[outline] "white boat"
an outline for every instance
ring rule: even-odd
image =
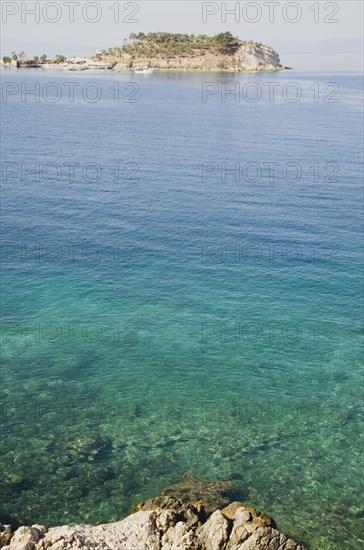
[[[90,63],[88,66],[90,70],[109,70],[113,68],[113,65],[111,64],[94,63]]]
[[[70,68],[69,66],[69,71],[82,71],[89,70],[89,67],[87,66],[71,66]]]
[[[141,69],[137,69],[136,68],[135,73],[140,74],[153,74],[157,73],[157,70],[155,69],[148,68],[145,68]]]

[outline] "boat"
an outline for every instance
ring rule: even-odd
[[[17,68],[22,68],[20,69],[27,68],[41,68],[41,65],[37,64],[38,63],[28,62],[20,62],[17,66]]]
[[[87,70],[90,68],[87,66],[71,66],[73,67],[69,67],[69,71],[82,71]]]
[[[148,68],[143,68],[141,69],[136,69],[134,72],[138,74],[153,74],[157,73],[157,71],[156,69]]]
[[[87,67],[91,70],[110,70],[113,68],[113,64],[92,63],[91,63]]]

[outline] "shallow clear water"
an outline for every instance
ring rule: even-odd
[[[363,507],[360,498],[362,370],[361,234],[362,230],[361,75],[296,73],[249,75],[160,74],[150,76],[91,73],[2,71],[2,80],[20,85],[18,92],[2,105],[3,141],[3,165],[2,335],[3,513],[24,523],[107,522],[125,516],[136,502],[154,495],[189,471],[202,478],[234,480],[234,498],[244,500],[274,516],[280,528],[313,549],[361,548]],[[297,82],[303,91],[302,101],[289,104],[279,92],[273,103],[265,92],[260,102],[235,101],[231,95],[223,104],[218,93],[202,102],[202,82],[215,82],[215,86],[254,83],[266,90],[267,84]],[[21,100],[21,82],[33,87],[37,81],[48,99],[53,92],[43,87],[51,81],[63,89],[60,102]],[[312,87],[330,82],[337,83],[336,104],[313,100]],[[87,102],[80,91],[89,82],[98,83],[103,97],[96,103]],[[241,174],[221,176],[222,162],[230,169],[240,162]],[[293,167],[281,172],[286,163],[298,163],[303,175],[295,181]],[[73,104],[65,93],[69,83],[77,83]],[[101,172],[97,181],[92,167],[84,168],[89,163],[98,163]],[[269,178],[267,163],[278,163],[274,177]],[[20,163],[36,172],[22,177]],[[45,163],[56,163],[61,174],[51,165],[45,177]],[[70,163],[79,163],[70,178]],[[113,100],[118,88],[121,101]]]

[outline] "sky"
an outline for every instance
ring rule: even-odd
[[[220,1],[180,0],[138,0],[134,1],[106,0],[69,0],[11,1],[1,0],[1,57],[8,55],[13,51],[24,51],[30,56],[46,54],[50,59],[59,53],[68,56],[93,56],[96,50],[119,46],[132,33],[162,31],[213,35],[222,32],[229,31],[241,38],[261,42],[273,47],[280,55],[282,64],[299,69],[363,70],[363,0],[300,0],[294,1],[266,0]]]

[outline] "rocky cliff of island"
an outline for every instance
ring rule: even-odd
[[[257,42],[242,40],[227,32],[213,36],[201,35],[177,34],[161,32],[146,34],[142,33],[130,35],[128,42],[119,48],[110,49],[99,54],[101,60],[115,63],[114,70],[137,70],[147,68],[162,70],[235,71],[264,71],[281,70],[286,68],[281,64],[279,55],[270,47]]]

